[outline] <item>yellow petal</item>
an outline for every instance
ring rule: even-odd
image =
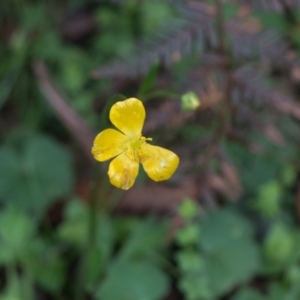
[[[110,111],[110,115],[109,116],[112,123],[121,131],[128,136],[132,137],[140,134],[141,133],[145,118],[145,110],[143,105],[141,101],[135,98],[129,98],[129,99],[115,103],[112,107]]]
[[[109,166],[108,174],[110,179],[110,183],[115,186],[122,189],[126,190],[132,187],[138,174],[139,167],[139,163],[133,161],[128,158],[125,153],[122,153],[114,159],[112,161]]]
[[[169,179],[173,174],[177,168],[179,163],[179,159],[177,155],[171,151],[160,147],[147,144],[144,144],[141,148],[141,162],[143,165],[145,171],[152,180],[156,181],[160,181]]]
[[[125,149],[125,145],[128,140],[128,137],[116,130],[112,129],[106,129],[98,134],[95,139],[94,144],[92,148],[92,155],[93,153],[95,159],[102,162],[118,155],[124,151]]]

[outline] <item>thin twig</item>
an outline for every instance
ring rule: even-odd
[[[33,65],[33,70],[37,80],[42,93],[46,99],[55,111],[58,117],[67,129],[78,142],[84,152],[89,160],[94,163],[94,160],[91,154],[91,150],[93,139],[95,135],[91,129],[83,119],[72,108],[68,103],[68,102],[50,76],[46,66],[42,61],[36,61]]]

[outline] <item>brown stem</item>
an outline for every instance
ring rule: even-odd
[[[41,91],[46,99],[53,108],[56,113],[58,117],[67,129],[73,136],[78,142],[84,152],[89,160],[94,164],[94,160],[91,154],[91,149],[93,141],[94,133],[84,120],[76,113],[68,103],[66,99],[62,94],[58,87],[52,79],[45,64],[41,61],[36,61],[33,65],[33,70],[35,75]]]

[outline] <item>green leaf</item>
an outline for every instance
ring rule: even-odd
[[[300,282],[300,267],[297,265],[293,265],[285,271],[285,276],[284,281],[288,287],[289,284],[290,285],[298,285],[298,282]]]
[[[218,250],[220,246],[221,247],[226,244],[239,243],[240,241],[247,240],[252,236],[253,231],[251,226],[249,222],[244,218],[240,215],[232,211],[228,210],[219,210],[219,211],[212,213],[204,222],[201,227],[202,228],[201,233],[202,231],[200,243],[204,250],[209,252]]]
[[[146,94],[152,87],[156,78],[159,68],[159,63],[157,63],[152,66],[147,75],[144,79],[140,86],[140,88],[138,93],[139,97],[143,98],[144,94]]]
[[[30,246],[30,242],[33,238],[36,230],[34,221],[28,217],[22,212],[11,209],[7,209],[0,212],[0,263],[6,263],[19,261],[23,259],[27,252]]]
[[[185,198],[178,208],[178,211],[179,213],[184,219],[189,220],[190,220],[197,216],[198,212],[198,207],[195,200],[189,199],[190,198]]]
[[[101,250],[101,251],[104,256],[104,260],[106,261],[111,253],[113,248],[113,245],[115,241],[115,235],[111,222],[111,218],[107,215],[103,213],[98,215],[98,219],[96,233],[96,241],[98,246]]]
[[[206,262],[206,268],[205,275],[209,280],[211,289],[216,295],[220,295],[225,292],[230,290],[235,285],[248,281],[255,273],[258,269],[259,265],[259,254],[257,246],[252,242],[245,239],[241,239],[233,243],[225,244],[211,253]]]
[[[67,203],[65,210],[64,221],[60,225],[58,229],[58,235],[62,240],[77,246],[83,246],[86,244],[88,236],[88,208],[86,204],[79,200],[73,200]]]
[[[41,261],[40,264],[36,270],[36,272],[35,277],[38,283],[46,290],[52,292],[60,292],[63,285],[66,279],[66,271],[65,262],[61,259],[58,257],[49,259],[45,264],[45,261]]]
[[[193,250],[184,250],[177,253],[176,258],[178,264],[181,271],[186,272],[196,272],[202,270],[204,266],[204,263],[203,258],[200,253]]]
[[[253,204],[254,208],[258,210],[264,217],[269,217],[267,218],[273,217],[280,212],[280,208],[282,193],[282,188],[278,182],[274,180],[262,185],[259,189],[258,195],[256,198],[253,202]]]
[[[299,284],[296,284],[292,286],[285,286],[279,283],[275,282],[272,282],[269,288],[268,299],[273,300],[299,300],[300,294],[299,288]]]
[[[188,273],[180,279],[179,283],[179,287],[182,292],[183,292],[185,297],[184,299],[191,300],[200,300],[198,299],[204,300],[213,299],[212,296],[212,292],[209,286],[209,283],[206,277],[202,276],[198,276],[195,274]]]
[[[144,102],[154,98],[160,98],[164,97],[172,99],[177,99],[181,97],[181,95],[170,90],[162,89],[158,89],[160,90],[154,90],[143,95],[142,99],[143,101]]]
[[[233,296],[232,300],[264,300],[265,298],[260,292],[251,288],[245,288],[240,290]]]
[[[66,278],[66,266],[65,261],[58,250],[52,246],[47,244],[44,240],[38,239],[31,244],[31,251],[30,255],[27,260],[26,268],[28,268],[36,281],[41,287],[50,292],[60,292]]]
[[[84,273],[83,271],[84,276],[83,280],[88,290],[93,290],[93,288],[97,282],[101,273],[104,269],[104,267],[108,261],[103,253],[99,248],[98,245],[94,245],[94,246],[90,248],[86,251],[84,253],[84,261],[85,259],[84,268]]]
[[[17,274],[13,273],[14,274],[10,274],[9,279],[3,291],[0,295],[0,299],[3,300],[20,300],[24,299],[24,281],[23,281],[19,278]]]
[[[141,12],[143,20],[143,31],[147,33],[147,34],[154,33],[158,30],[161,30],[161,24],[166,23],[171,18],[172,14],[171,7],[166,2],[162,1],[144,1],[142,2],[141,3]]]
[[[87,64],[88,66],[88,59],[85,54],[82,50],[70,47],[70,48],[65,49],[60,58],[62,62],[60,65],[60,74],[59,81],[68,92],[73,96],[76,97],[80,96],[80,94],[88,94],[89,92],[84,88],[84,84],[86,84],[87,79],[86,75],[88,71]],[[77,109],[79,105],[83,106],[87,106],[88,101],[81,101],[84,103],[77,103],[80,101],[74,101],[73,97],[72,98],[72,106]]]
[[[229,290],[237,284],[242,283],[250,279],[258,269],[260,262],[258,248],[252,237],[252,229],[248,221],[238,214],[232,211],[226,210],[219,210],[208,217],[202,226],[200,245],[206,255],[204,276],[207,278],[211,291],[217,296]]]
[[[68,152],[53,140],[45,136],[34,135],[20,141],[16,140],[13,145],[5,145],[0,148],[0,201],[8,205],[13,205],[35,214],[40,215],[52,203],[59,197],[62,197],[71,191],[73,182],[73,172],[71,162],[71,158]]]
[[[263,247],[263,254],[265,267],[265,271],[269,273],[277,272],[281,270],[297,260],[300,255],[299,247],[300,243],[300,237],[298,232],[281,223],[276,223],[271,229],[268,234],[264,242]]]
[[[85,260],[84,267],[84,276],[83,280],[85,285],[90,289],[92,288],[110,260],[114,245],[115,237],[110,218],[104,214],[98,214],[96,221],[96,242],[94,246],[86,250],[86,246],[88,242],[89,232],[89,210],[86,204],[79,200],[74,200],[69,202],[66,207],[64,219],[63,223],[58,227],[58,235],[62,241],[76,247],[81,250]]]
[[[169,290],[169,279],[157,266],[148,262],[131,262],[121,261],[123,262],[118,262],[112,265],[107,276],[96,293],[96,299],[115,300],[161,300],[166,296]]]
[[[184,246],[190,245],[197,244],[198,241],[200,237],[200,229],[198,225],[196,224],[190,224],[176,231],[176,241],[177,241],[179,245]]]
[[[167,228],[165,223],[158,222],[157,220],[152,219],[148,219],[137,224],[137,225],[134,229],[121,250],[119,255],[119,259],[126,260],[130,258],[134,258],[148,256],[154,253],[157,248],[162,245]]]

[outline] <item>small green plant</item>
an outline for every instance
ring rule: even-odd
[[[183,228],[179,230],[176,236],[176,240],[180,249],[176,254],[176,258],[180,272],[179,285],[187,300],[188,299],[217,299],[217,297],[231,290],[235,285],[245,283],[252,278],[253,274],[258,270],[260,264],[259,251],[258,245],[253,238],[253,231],[249,222],[241,215],[232,210],[225,209],[203,216],[199,219],[198,208],[196,203],[191,200],[186,200],[179,209],[180,215],[184,218],[185,224]],[[243,259],[247,256],[247,260]]]

